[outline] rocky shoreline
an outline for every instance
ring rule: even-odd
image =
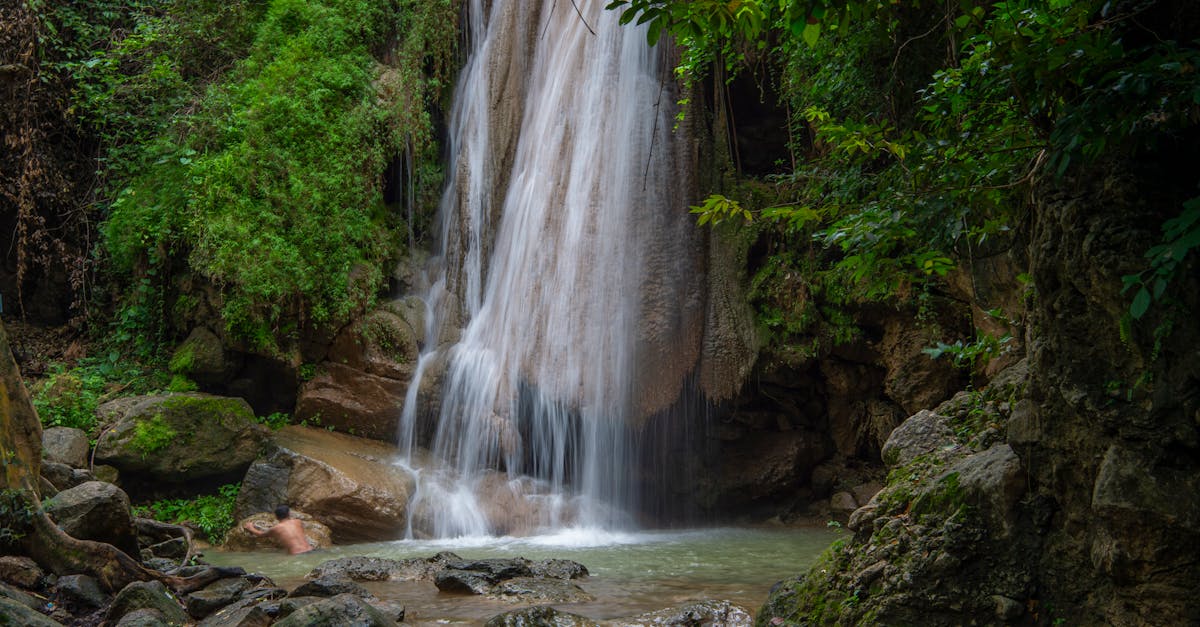
[[[586,567],[570,560],[552,559],[533,561],[522,558],[467,560],[445,551],[431,557],[397,560],[374,557],[349,557],[324,561],[306,575],[306,581],[290,590],[276,586],[272,579],[237,568],[215,567],[189,557],[186,565],[164,566],[169,561],[156,557],[143,561],[147,567],[161,566],[160,573],[173,584],[169,587],[159,580],[132,582],[113,594],[105,591],[96,579],[87,575],[56,576],[43,571],[31,558],[11,556],[0,558],[0,617],[31,627],[110,625],[124,627],[173,626],[230,627],[344,625],[384,627],[405,621],[405,606],[375,597],[360,582],[421,581],[433,583],[441,594],[485,597],[515,606],[485,621],[490,626],[566,625],[604,627],[627,625],[751,625],[751,615],[746,609],[722,600],[700,600],[634,616],[598,621],[553,608],[551,604],[576,603],[593,597],[575,582],[589,577]]]

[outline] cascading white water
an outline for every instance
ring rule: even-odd
[[[442,204],[442,252],[428,300],[433,321],[401,421],[400,446],[412,458],[419,437],[418,391],[433,364],[442,363],[440,412],[430,446],[435,465],[423,467],[419,493],[411,506],[416,526],[437,537],[510,532],[518,524],[528,529],[569,524],[620,527],[637,497],[631,470],[635,455],[628,419],[638,410],[638,357],[646,352],[644,312],[648,283],[661,280],[645,271],[649,264],[668,265],[655,216],[666,208],[681,209],[675,164],[679,150],[658,50],[647,45],[644,29],[618,25],[618,12],[603,10],[603,0],[469,0],[467,28],[471,52],[457,87],[449,129],[451,163]]]

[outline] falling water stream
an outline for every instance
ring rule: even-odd
[[[457,87],[449,128],[449,181],[441,204],[442,244],[427,299],[430,309],[426,346],[401,419],[399,442],[411,465],[416,445],[428,443],[436,466],[420,468],[420,489],[412,505],[412,531],[434,537],[521,533],[571,526],[617,529],[627,527],[638,498],[632,469],[637,451],[630,435],[641,337],[646,334],[640,318],[649,281],[661,280],[647,273],[652,249],[671,234],[653,230],[654,214],[685,206],[676,195],[678,136],[672,132],[672,110],[663,105],[664,65],[642,30],[618,25],[616,12],[603,10],[601,0],[559,1],[469,0],[467,32],[471,50]],[[440,411],[424,427],[416,397],[433,364],[440,368]]]

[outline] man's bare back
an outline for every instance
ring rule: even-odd
[[[252,522],[248,522],[243,526],[247,531],[256,536],[266,536],[272,538],[278,543],[290,554],[298,554],[307,552],[312,549],[305,535],[301,521],[290,517],[286,509],[283,509],[283,517],[279,517],[279,511],[277,510],[278,523],[265,531],[259,530]]]

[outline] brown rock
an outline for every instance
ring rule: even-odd
[[[407,471],[393,464],[397,451],[392,445],[319,429],[290,426],[271,434],[278,449],[267,461],[272,466],[288,468],[286,483],[286,504],[309,514],[317,521],[329,527],[335,543],[346,543],[397,539],[403,535],[407,518],[408,502],[415,488],[415,478]]]
[[[253,535],[244,528],[245,523],[250,523],[263,532],[276,524],[277,520],[272,512],[259,512],[239,521],[235,528],[231,529],[226,538],[224,548],[233,551],[268,551],[278,549],[279,545],[270,538]],[[300,520],[308,543],[314,549],[324,549],[333,545],[331,529],[314,519],[311,515],[296,509],[290,509],[290,517]]]
[[[378,377],[406,381],[411,378],[419,354],[418,339],[420,330],[414,328],[395,312],[381,309],[371,312],[361,319],[349,325],[338,334],[330,348],[327,358],[329,362],[346,366]]]
[[[721,467],[718,491],[722,495],[722,507],[733,508],[757,503],[763,504],[774,500],[792,498],[798,488],[811,473],[811,469],[829,456],[827,440],[818,434],[801,430],[781,432],[754,432],[725,449]]]
[[[295,415],[296,419],[334,428],[354,435],[387,441],[395,439],[409,379],[396,379],[379,376],[339,363],[324,362],[318,375],[304,384],[299,394]]]
[[[7,556],[0,556],[0,580],[24,589],[34,589],[42,579],[44,573],[37,563],[28,557],[20,556]]]
[[[936,344],[935,339],[928,329],[912,323],[910,318],[891,320],[884,328],[884,335],[878,346],[881,354],[881,360],[887,371],[884,386],[887,396],[894,401],[909,415],[923,409],[932,408],[962,387],[962,377],[948,358],[933,359],[922,350]]]

